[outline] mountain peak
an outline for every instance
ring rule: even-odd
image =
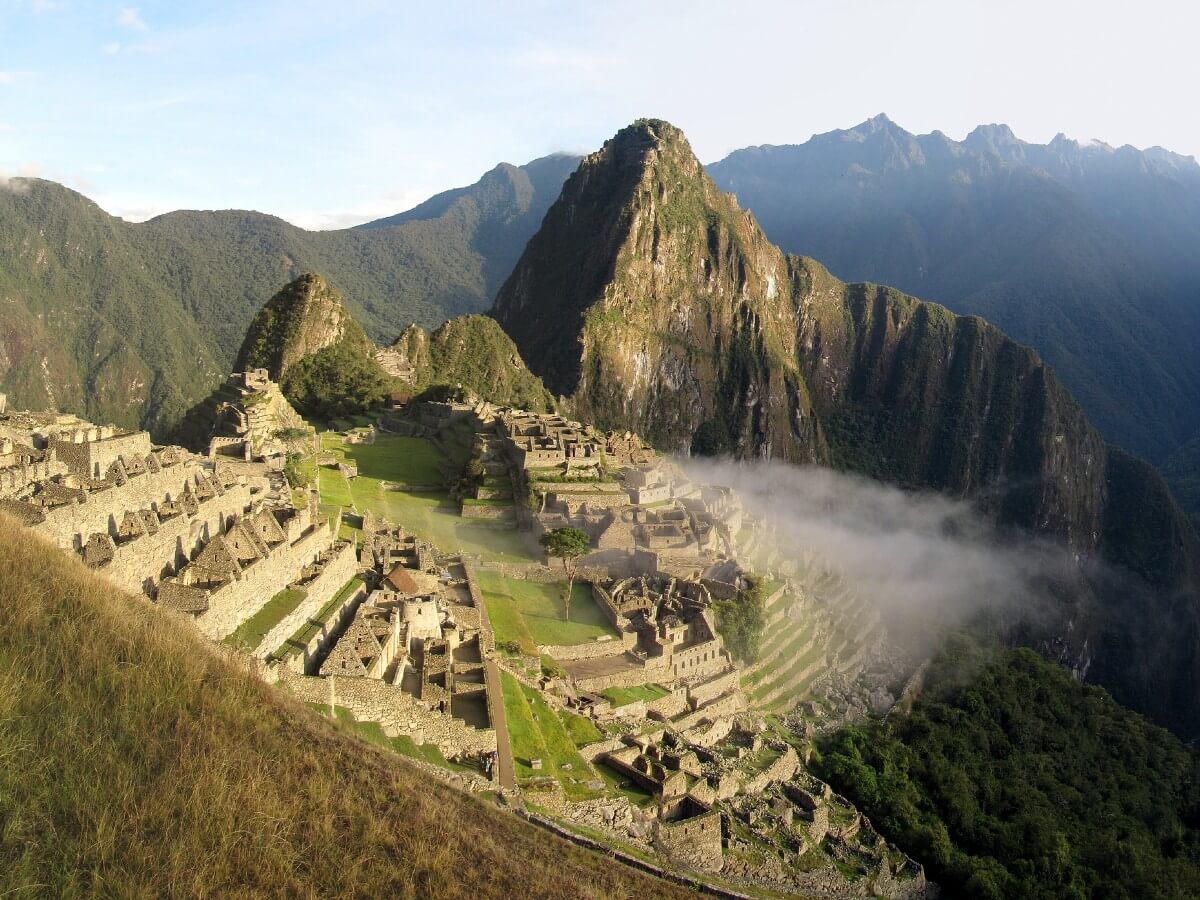
[[[235,371],[244,371],[255,368],[266,368],[273,380],[280,381],[290,367],[302,359],[336,343],[348,340],[366,349],[374,347],[347,309],[340,294],[318,273],[306,272],[289,283],[272,297],[257,313],[251,323],[235,364]]]

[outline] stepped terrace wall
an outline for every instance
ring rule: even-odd
[[[129,477],[125,484],[112,486],[89,494],[83,503],[70,503],[47,509],[45,519],[37,529],[64,549],[78,551],[91,535],[98,532],[115,535],[124,512],[157,507],[168,499],[178,501],[189,483],[194,484],[197,477],[204,475],[202,468],[193,462],[182,462],[162,468],[157,472],[149,471]]]
[[[302,627],[309,618],[317,614],[357,573],[357,563],[354,542],[338,542],[330,548],[331,557],[326,561],[317,577],[307,584],[300,586],[307,594],[297,608],[268,632],[256,650],[255,656],[264,657],[273,652]]]
[[[333,541],[331,533],[323,525],[312,528],[293,543],[276,547],[267,557],[258,559],[242,571],[241,577],[208,594],[209,609],[197,617],[196,624],[205,635],[215,640],[223,639],[258,610],[279,591],[298,577],[303,567],[314,563]]]
[[[0,498],[15,496],[33,484],[67,472],[66,466],[51,455],[47,458],[0,468]]]

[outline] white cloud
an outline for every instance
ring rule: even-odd
[[[66,4],[58,0],[33,0],[32,6],[32,10],[35,14],[40,13],[52,12],[63,8]]]
[[[104,45],[102,49],[107,55],[117,55],[121,50],[121,44],[118,42],[111,42]]]
[[[145,32],[149,31],[150,27],[141,16],[139,10],[135,7],[122,7],[119,12],[117,18],[117,24],[121,27],[132,31]]]
[[[7,86],[12,85],[29,77],[31,73],[27,71],[5,70],[0,70],[0,86]]]
[[[393,191],[385,194],[377,200],[358,204],[353,207],[338,211],[297,210],[278,214],[282,219],[307,230],[330,230],[347,228],[406,211],[429,198],[432,193],[420,191]]]
[[[893,639],[923,653],[934,627],[960,627],[982,613],[1009,622],[1020,620],[1036,625],[1052,624],[1064,610],[1058,591],[1079,586],[1080,572],[1073,557],[1058,545],[1034,537],[1000,533],[968,502],[929,492],[908,492],[864,478],[815,467],[796,467],[778,463],[740,463],[681,459],[685,471],[697,482],[733,486],[751,514],[772,526],[781,546],[794,553],[811,552],[840,573],[851,587],[880,611]]]

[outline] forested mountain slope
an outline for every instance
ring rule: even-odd
[[[375,342],[391,342],[411,322],[434,328],[453,315],[484,310],[576,160],[554,155],[521,167],[499,165],[474,185],[438,196],[406,214],[354,229],[311,233],[271,216],[245,211],[178,211],[135,225],[110,216],[86,198],[55,183],[34,179],[11,179],[0,191],[0,388],[16,407],[74,410],[92,419],[149,426],[161,435],[229,372],[253,314],[285,283],[308,271],[321,271],[347,298],[352,314]]]

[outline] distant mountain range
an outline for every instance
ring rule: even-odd
[[[484,175],[475,185],[438,195],[410,212],[353,229],[310,233],[271,216],[245,211],[175,212],[135,225],[112,217],[86,198],[57,184],[35,179],[13,179],[0,192],[0,388],[17,407],[53,407],[80,412],[91,419],[143,425],[162,435],[222,380],[231,367],[253,315],[283,284],[310,270],[319,270],[349,299],[353,315],[373,340],[389,344],[412,322],[433,328],[451,316],[485,310],[578,158],[552,155],[520,167],[502,164]]]
[[[959,143],[940,133],[913,135],[881,115],[851,129],[819,135],[800,145],[747,147],[708,167],[715,182],[753,212],[770,238],[786,251],[814,256],[842,278],[887,284],[944,304],[958,313],[979,315],[1040,351],[1108,439],[1161,465],[1182,445],[1200,434],[1200,231],[1200,164],[1164,150],[1077,143],[1060,135],[1044,146],[1018,140],[1006,125],[982,125]]]

